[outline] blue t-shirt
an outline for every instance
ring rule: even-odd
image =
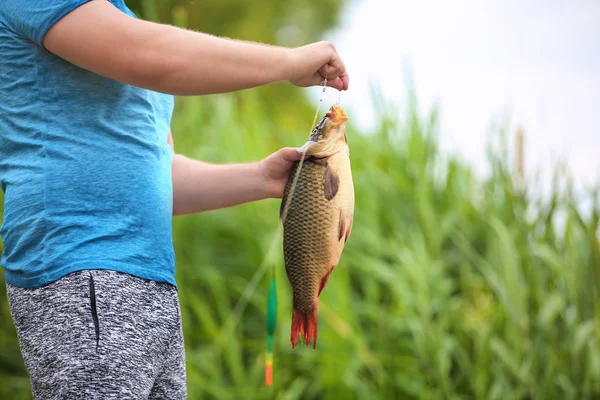
[[[11,284],[22,287],[36,287],[50,283],[67,274],[81,269],[112,269],[148,279],[175,284],[175,264],[172,240],[172,186],[171,173],[172,151],[167,141],[174,100],[172,96],[120,83],[77,67],[45,50],[42,41],[48,30],[65,15],[88,1],[84,0],[0,0],[0,186],[5,195],[3,223],[0,232],[4,245],[0,264],[5,270],[5,279]],[[112,4],[126,14],[135,17],[122,0],[111,0]]]

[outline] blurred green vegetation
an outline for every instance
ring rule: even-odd
[[[502,123],[492,129],[487,155],[491,173],[482,180],[468,164],[442,153],[438,147],[437,109],[421,113],[411,91],[402,112],[376,93],[374,98],[380,124],[360,133],[352,123],[352,109],[348,129],[356,196],[354,229],[343,256],[319,302],[319,339],[317,349],[290,346],[291,292],[284,272],[278,214],[279,202],[273,199],[176,219],[173,227],[187,355],[189,398],[194,399],[378,399],[424,398],[463,399],[588,399],[600,397],[600,321],[596,316],[600,308],[600,250],[597,235],[600,217],[599,190],[576,194],[562,165],[557,167],[550,196],[541,197],[534,194],[535,176],[517,185],[508,144],[511,136]],[[282,147],[304,144],[315,109],[302,95],[305,91],[282,84],[266,88],[203,98],[178,98],[173,124],[176,151],[191,157],[218,163],[255,161]],[[183,8],[196,18],[193,27],[208,26],[214,33],[274,42],[276,28],[243,20],[257,18],[253,6],[233,1],[202,3],[166,1],[154,9],[151,2],[132,2],[133,8],[167,22]],[[276,269],[278,292],[278,323],[275,340],[274,387],[264,388],[265,315],[269,275],[262,278],[234,329],[227,329],[233,309],[264,260]],[[23,367],[2,281],[0,287],[0,398],[29,398],[27,375]],[[273,16],[307,3],[317,15],[327,4],[337,10],[338,2],[266,2],[275,9]],[[306,40],[316,40],[335,18],[310,21],[311,31]],[[592,213],[583,213],[576,205],[586,200],[593,205]],[[277,251],[268,254],[274,239]]]

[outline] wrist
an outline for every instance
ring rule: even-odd
[[[272,189],[271,189],[266,166],[264,160],[260,160],[248,165],[251,170],[251,174],[255,177],[254,181],[256,182],[256,192],[258,193],[258,197],[261,199],[271,198],[272,194]]]
[[[292,48],[282,48],[281,63],[281,80],[286,81],[292,81],[296,75],[295,70],[297,68],[296,55],[296,49]]]

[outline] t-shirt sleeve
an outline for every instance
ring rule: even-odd
[[[41,46],[43,38],[51,27],[66,15],[81,5],[86,3],[91,0],[0,0],[0,21],[4,20],[8,27],[16,33],[28,39]]]

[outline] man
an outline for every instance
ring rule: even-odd
[[[281,197],[287,173],[299,155],[296,149],[284,148],[258,162],[240,165],[211,165],[174,154],[170,126],[174,95],[197,95],[228,92],[285,80],[302,87],[321,84],[327,70],[328,86],[347,91],[349,80],[343,62],[331,44],[322,42],[290,49],[225,39],[137,19],[121,0],[1,0],[0,11],[0,185],[5,194],[4,221],[0,231],[5,247],[2,257],[11,312],[36,399],[104,398],[148,398],[177,399],[186,398],[184,349],[176,288],[171,230],[172,216],[231,206],[260,199]]]

